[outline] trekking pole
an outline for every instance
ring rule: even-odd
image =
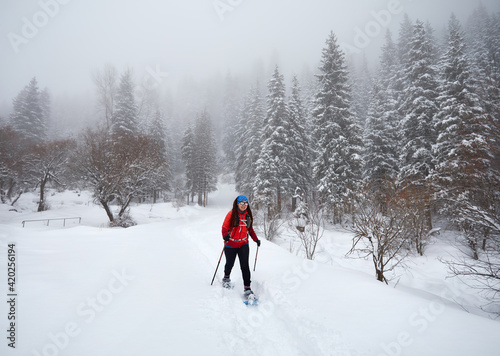
[[[211,285],[213,285],[213,282],[215,278],[217,272],[221,259],[224,252],[226,243],[224,243],[224,247],[221,253],[216,269],[212,280]]]
[[[259,250],[259,246],[257,246],[255,260],[254,264],[254,268],[253,271],[255,271],[256,264],[257,260],[258,250]]]

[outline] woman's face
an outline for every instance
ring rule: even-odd
[[[238,203],[238,206],[241,211],[245,211],[246,210],[248,206],[248,202],[246,201],[242,201]]]

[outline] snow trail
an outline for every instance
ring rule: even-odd
[[[222,222],[236,194],[226,186],[210,200],[215,205],[204,208],[192,206],[175,209],[169,204],[133,207],[132,214],[141,224],[127,229],[99,227],[104,216],[96,216],[94,207],[75,206],[82,213],[87,213],[94,226],[78,226],[69,228],[36,226],[22,229],[20,222],[28,213],[0,212],[0,256],[6,256],[6,242],[15,241],[19,259],[19,323],[17,348],[13,350],[2,344],[2,354],[35,356],[48,355],[76,356],[133,355],[297,355],[383,356],[396,355],[497,355],[499,345],[500,323],[464,311],[433,290],[395,289],[377,282],[371,274],[348,268],[348,261],[332,265],[303,259],[268,241],[262,240],[256,271],[252,273],[252,288],[261,300],[257,308],[244,305],[241,298],[243,289],[240,269],[237,262],[231,275],[235,288],[227,291],[220,286],[225,261],[223,256],[213,287],[210,283],[223,246],[220,230]],[[72,214],[71,204],[43,215]],[[6,322],[6,302],[0,306],[1,324]],[[256,245],[250,241],[252,268]],[[4,263],[0,282],[6,286]],[[423,269],[418,278],[425,278]]]

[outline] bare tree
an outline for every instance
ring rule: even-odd
[[[99,111],[103,111],[106,124],[108,128],[111,126],[114,107],[115,103],[114,103],[117,90],[118,72],[114,66],[110,64],[106,64],[102,70],[94,70],[92,74],[92,78],[97,88],[98,95],[97,100]]]
[[[313,260],[315,255],[318,244],[323,235],[326,217],[327,217],[323,209],[314,204],[310,205],[303,202],[300,202],[298,207],[292,218],[289,222],[289,227],[298,237],[305,252],[307,260]]]
[[[500,240],[497,234],[496,239],[490,239],[485,251],[481,251],[473,258],[469,257],[466,252],[462,251],[464,253],[462,257],[452,260],[447,260],[441,259],[448,267],[452,277],[467,277],[466,283],[473,288],[489,300],[491,305],[499,305],[500,301]],[[497,306],[492,312],[500,314]]]
[[[256,220],[260,222],[260,226],[262,230],[265,239],[269,241],[273,241],[275,239],[280,236],[280,229],[284,223],[284,221],[281,217],[281,212],[276,212],[271,209],[260,209],[256,211],[259,216],[260,217]]]
[[[22,168],[23,164],[24,148],[21,143],[22,142],[21,135],[10,126],[0,127],[0,199],[1,203],[8,203],[13,206],[15,203],[23,193],[22,184]]]
[[[126,227],[135,224],[128,215],[128,209],[133,199],[148,194],[159,184],[163,184],[167,168],[165,158],[156,141],[148,135],[129,135],[124,141],[113,142],[108,131],[104,129],[88,129],[83,135],[81,144],[77,152],[74,169],[92,188],[95,201],[104,208],[112,226],[121,226]],[[111,204],[117,203],[119,207],[117,216],[112,213]]]
[[[351,250],[348,253],[348,255],[355,253],[364,258],[371,257],[374,265],[376,278],[379,281],[388,283],[387,273],[393,271],[398,266],[403,264],[405,258],[410,254],[409,241],[411,231],[408,227],[410,224],[411,216],[407,214],[401,203],[401,198],[397,196],[393,185],[393,190],[385,196],[388,199],[385,213],[383,213],[379,202],[374,201],[373,197],[369,194],[369,190],[365,187],[364,199],[357,204],[357,210],[354,216],[351,230],[354,234]]]
[[[25,158],[25,175],[28,180],[34,183],[35,189],[39,188],[39,193],[38,212],[44,211],[48,209],[48,205],[45,199],[45,195],[47,184],[52,183],[60,185],[64,185],[60,178],[64,173],[67,167],[67,161],[70,154],[75,145],[73,140],[57,140],[32,146]]]
[[[432,227],[430,209],[431,204],[430,199],[430,190],[429,186],[421,186],[407,185],[399,190],[398,195],[398,203],[402,209],[402,213],[406,214],[405,223],[405,228],[409,230],[411,241],[411,245],[419,255],[423,256],[425,248],[428,244],[430,239]]]

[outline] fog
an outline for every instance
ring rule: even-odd
[[[376,63],[386,28],[391,29],[395,38],[405,12],[412,18],[430,22],[439,34],[453,11],[463,23],[480,2],[472,0],[362,0],[357,1],[323,0],[300,1],[296,0],[189,0],[185,1],[133,0],[0,0],[0,32],[2,36],[0,47],[0,116],[7,117],[11,108],[12,99],[35,76],[41,88],[48,88],[53,98],[63,96],[91,98],[94,90],[91,73],[108,63],[114,65],[120,72],[127,68],[132,68],[137,79],[150,78],[163,87],[174,85],[181,80],[205,80],[217,75],[223,76],[228,73],[253,75],[257,67],[266,73],[277,64],[286,78],[305,69],[314,72],[321,55],[321,51],[329,32],[333,31],[348,54],[356,57],[365,54],[370,64]],[[482,0],[482,4],[490,11],[500,11],[499,0]]]

